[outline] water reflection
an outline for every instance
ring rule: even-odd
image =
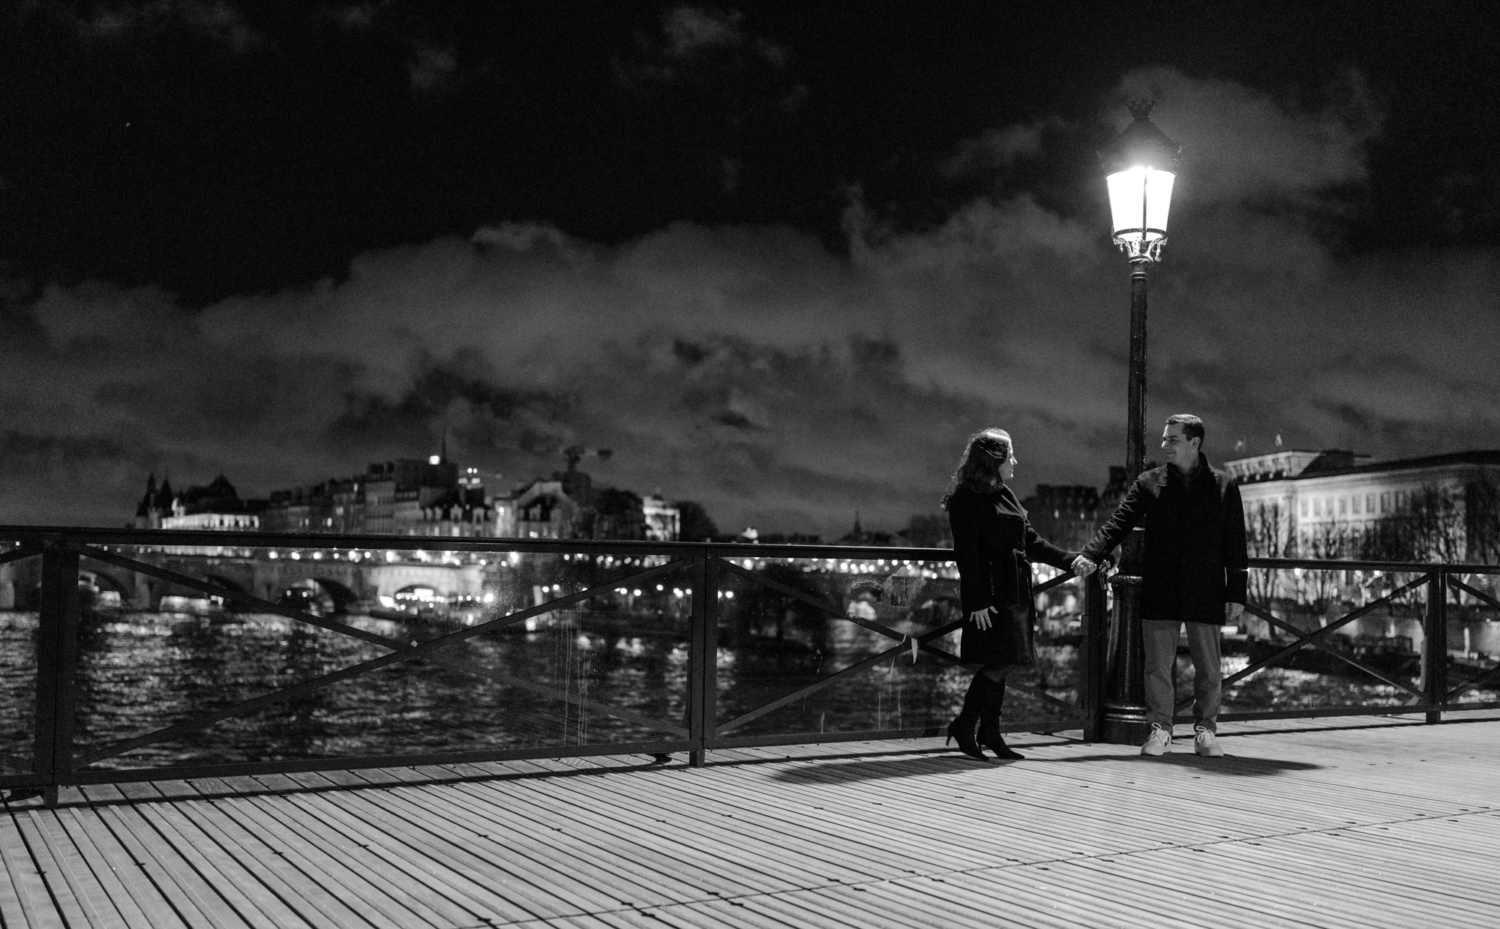
[[[265,708],[101,761],[101,768],[512,748],[541,751],[561,746],[665,740],[680,736],[687,719],[690,639],[687,614],[636,620],[620,610],[580,604],[504,632],[482,634],[446,650],[452,657],[496,670],[503,680],[482,677],[429,660],[408,660],[293,696]],[[744,590],[735,609],[722,609],[714,719],[733,736],[938,729],[957,712],[969,673],[924,652],[914,658],[905,637],[923,634],[952,618],[952,607],[913,588],[917,596],[864,599],[856,615],[889,629],[896,639],[850,621]],[[75,739],[81,755],[384,655],[382,646],[269,614],[205,616],[119,611],[90,617],[80,632]],[[1400,705],[1410,694],[1369,678],[1268,667],[1227,691],[1225,712],[1339,705]],[[0,751],[7,771],[29,767],[35,682],[36,614],[0,612]],[[1077,724],[1028,688],[1071,703],[1079,690],[1078,649],[1065,624],[1043,624],[1036,671],[1019,678],[1007,701],[1005,720],[1039,730],[1071,728]],[[399,641],[426,640],[459,627],[351,615],[340,622]],[[868,666],[818,691],[800,692],[863,662]],[[1191,694],[1192,671],[1185,658],[1179,668],[1179,695]],[[784,706],[745,722],[739,717],[793,694]],[[1227,654],[1226,673],[1245,668],[1245,654]],[[956,654],[956,634],[930,644]],[[1465,699],[1500,700],[1493,687]],[[627,711],[631,718],[610,715],[605,708]]]

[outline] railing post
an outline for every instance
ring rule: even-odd
[[[1098,741],[1100,737],[1107,672],[1108,641],[1109,629],[1106,605],[1106,590],[1101,572],[1083,579],[1084,593],[1084,607],[1078,661],[1081,678],[1079,699],[1083,717],[1083,737],[1086,742]]]
[[[1447,684],[1447,610],[1448,576],[1447,571],[1440,567],[1434,567],[1429,584],[1423,654],[1423,681],[1427,696],[1427,702],[1435,707],[1426,713],[1426,723],[1441,723],[1443,706],[1446,702]]]
[[[712,721],[716,712],[717,664],[717,594],[712,554],[705,552],[694,566],[692,624],[689,672],[689,739],[693,746],[689,752],[689,764],[694,767],[701,766],[705,761],[706,742],[713,728]]]
[[[77,630],[81,610],[78,587],[79,550],[76,544],[62,539],[51,539],[44,543],[42,555],[36,666],[35,738],[33,752],[34,771],[42,782],[43,802],[49,807],[57,805],[59,785],[67,781],[72,769],[73,747],[72,743],[77,657]]]

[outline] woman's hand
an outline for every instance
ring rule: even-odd
[[[984,609],[970,613],[969,618],[980,631],[987,630],[992,625],[991,614],[991,608]]]

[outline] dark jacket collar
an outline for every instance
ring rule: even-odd
[[[994,506],[997,514],[1014,516],[1023,519],[1027,519],[1027,512],[1009,486],[1002,483],[995,489],[987,492],[963,488],[967,492],[971,493]]]
[[[1206,454],[1200,451],[1198,455],[1198,465],[1193,473],[1190,484],[1182,472],[1170,465],[1163,465],[1168,481],[1182,485],[1196,487],[1206,482],[1214,482],[1214,471]]]

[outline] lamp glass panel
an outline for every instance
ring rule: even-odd
[[[1116,238],[1133,240],[1142,238],[1142,229],[1148,230],[1145,238],[1153,239],[1165,237],[1170,201],[1175,175],[1171,172],[1141,167],[1136,167],[1108,175],[1107,182],[1111,205],[1114,234]]]

